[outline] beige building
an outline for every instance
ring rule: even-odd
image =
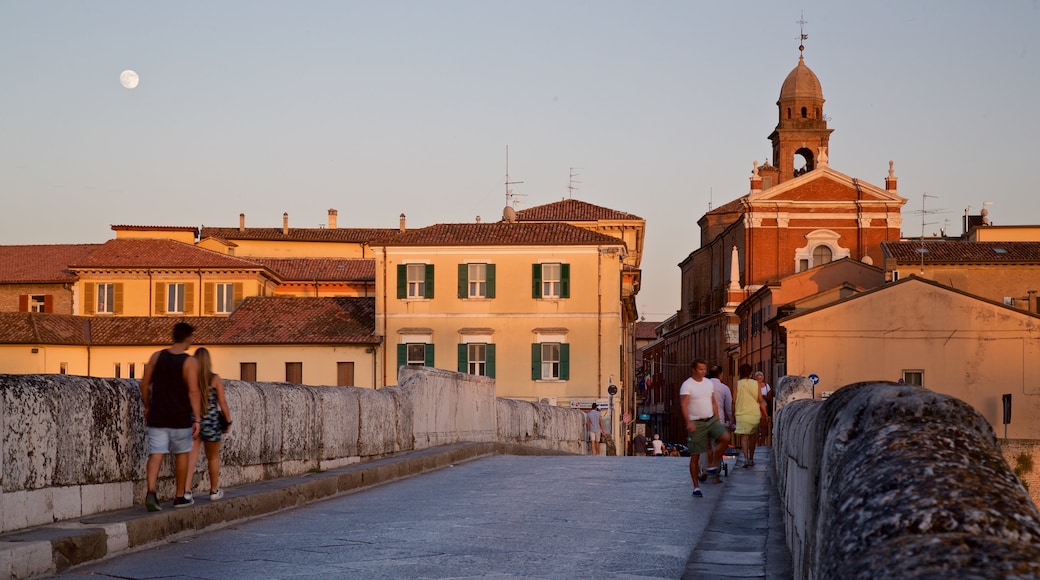
[[[1002,394],[1012,394],[1013,412],[1007,435],[1010,439],[1040,440],[1040,364],[1040,316],[925,279],[911,276],[827,305],[797,313],[779,321],[787,336],[787,374],[817,377],[816,396],[857,382],[903,380],[964,400],[985,416],[998,434],[1002,436]]]

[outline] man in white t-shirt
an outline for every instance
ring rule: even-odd
[[[730,441],[729,431],[718,419],[719,411],[714,395],[714,383],[705,377],[707,373],[707,365],[705,361],[696,358],[691,365],[691,377],[684,382],[680,389],[680,404],[686,420],[687,442],[690,453],[690,463],[689,470],[694,489],[692,495],[696,497],[703,497],[698,480],[700,469],[699,455],[711,449],[714,453],[714,465],[710,462],[707,470],[708,475],[718,476],[718,462]],[[716,445],[712,448],[712,440]]]

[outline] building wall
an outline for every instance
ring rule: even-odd
[[[61,374],[63,363],[67,374],[84,376],[88,375],[88,350],[86,346],[70,345],[47,345],[5,344],[0,346],[0,374]]]
[[[375,282],[343,283],[334,283],[320,281],[316,284],[299,282],[281,283],[273,290],[273,296],[320,297],[374,297],[375,287]]]
[[[967,240],[970,241],[982,242],[995,241],[1040,241],[1040,226],[987,226],[974,228],[968,233]]]
[[[111,272],[83,271],[76,285],[75,315],[94,315],[96,298],[89,306],[86,302],[90,294],[96,293],[96,285],[100,283],[121,284],[121,299],[116,296],[116,306],[122,309],[114,314],[120,316],[161,316],[167,314],[167,284],[185,283],[185,311],[183,315],[192,316],[219,315],[211,310],[216,301],[215,289],[210,293],[207,284],[224,283],[241,284],[242,297],[271,295],[275,284],[251,272],[167,271],[137,272],[115,271]]]
[[[72,306],[73,302],[73,292],[71,288],[63,284],[0,284],[0,312],[20,312],[20,300],[22,295],[52,295],[53,314],[73,314]]]
[[[1035,298],[1040,290],[1040,267],[1036,264],[925,264],[923,270],[920,264],[898,263],[890,261],[886,266],[886,277],[890,279],[894,278],[893,272],[898,272],[900,278],[912,275],[928,279],[998,302],[1003,302],[1005,297],[1013,298],[1015,308],[1036,312]],[[1030,306],[1028,298],[1030,291],[1034,293],[1034,304]]]
[[[897,381],[905,370],[922,370],[925,387],[967,401],[994,426],[1002,425],[1002,393],[1013,394],[1013,419],[1007,434],[1012,439],[1040,439],[1040,384],[1040,319],[921,282],[909,280],[828,308],[789,319],[781,324],[787,331],[787,374],[803,376],[819,375],[816,394],[865,381]]]
[[[235,239],[234,253],[235,257],[268,257],[281,258],[304,257],[366,258],[372,258],[372,252],[365,243],[343,242],[308,242],[289,240],[245,240]]]
[[[196,231],[191,231],[152,229],[143,229],[139,230],[127,229],[116,229],[116,239],[168,239],[194,245]]]
[[[376,333],[385,336],[385,381],[391,381],[397,367],[396,346],[403,343],[427,341],[434,345],[435,367],[458,371],[458,343],[486,341],[466,337],[485,336],[496,347],[496,379],[499,396],[531,400],[555,396],[559,405],[573,400],[603,398],[610,379],[621,386],[621,271],[618,253],[601,253],[597,247],[544,247],[387,247],[385,256],[377,254]],[[570,345],[570,378],[566,380],[532,380],[532,344],[540,342],[536,330],[555,337],[542,342],[564,342]],[[458,264],[471,262],[496,264],[496,297],[488,299],[459,299],[458,294]],[[557,262],[570,264],[570,297],[562,299],[537,299],[532,297],[532,264]],[[397,265],[410,263],[434,264],[434,297],[430,299],[397,299]]]

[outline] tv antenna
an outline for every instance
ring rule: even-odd
[[[921,214],[921,231],[919,241],[919,246],[917,250],[920,256],[920,270],[923,275],[924,271],[924,255],[929,252],[925,246],[925,229],[926,225],[933,225],[938,222],[926,222],[926,216],[931,215],[945,213],[946,210],[940,209],[934,209],[930,210],[926,209],[926,200],[929,198],[937,198],[940,196],[928,194],[922,192],[922,204],[921,209],[913,212]]]
[[[570,167],[570,172],[568,186],[568,197],[573,199],[574,193],[576,191],[579,189],[575,184],[581,184],[582,182],[574,178],[582,176],[574,171],[577,169],[583,169],[579,167]]]
[[[509,186],[517,184],[523,184],[523,181],[510,181],[509,174],[509,146],[507,145],[505,149],[505,179],[504,183],[505,187],[505,202],[507,207],[514,203],[518,203],[518,201],[513,198],[526,195],[527,194],[514,194]]]

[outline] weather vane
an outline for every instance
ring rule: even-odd
[[[800,14],[800,20],[796,22],[800,25],[800,42],[799,49],[800,53],[804,51],[804,41],[808,39],[808,35],[804,31],[804,27],[808,22],[804,20],[804,10]]]

